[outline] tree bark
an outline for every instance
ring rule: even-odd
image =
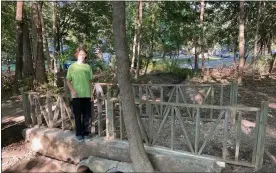
[[[155,14],[153,14],[152,17],[152,21],[151,36],[151,45],[150,56],[147,61],[146,66],[145,73],[144,74],[148,73],[147,72],[148,66],[150,61],[153,57],[153,53],[154,43],[154,36],[155,22]]]
[[[16,64],[15,75],[16,79],[17,79],[21,80],[22,78],[23,59],[23,8],[24,2],[21,1],[20,3],[18,0],[16,7],[16,14],[17,32],[17,39],[16,56]]]
[[[134,101],[133,91],[130,79],[129,68],[129,59],[126,52],[127,50],[126,36],[125,19],[125,1],[112,1],[113,9],[113,30],[115,39],[115,43],[117,70],[119,87],[122,92],[120,92],[120,97],[122,101],[123,115],[128,138],[130,147],[129,145],[130,156],[136,172],[153,172],[154,170],[150,162],[143,145],[140,129],[137,121],[136,112],[136,107]]]
[[[198,69],[198,60],[197,47],[197,40],[196,38],[195,45],[195,60],[194,64],[195,62],[194,67],[194,71],[197,71]]]
[[[42,13],[38,13],[41,15],[39,15],[39,19],[41,20],[42,31],[43,41],[44,39],[45,54],[47,58],[48,70],[49,73],[51,70],[51,59],[49,50],[47,37],[46,34],[44,22],[42,10],[40,7],[41,6],[38,6],[39,10]],[[42,1],[41,3],[43,3]],[[42,7],[42,4],[41,5]]]
[[[34,73],[33,62],[31,49],[31,45],[29,33],[28,18],[27,14],[25,14],[24,17],[25,17],[23,27],[23,76],[26,77],[30,77],[34,78]],[[26,13],[25,11],[24,13]]]
[[[139,18],[138,22],[139,20],[138,27],[138,33],[137,48],[137,59],[136,57],[137,61],[136,74],[136,78],[138,78],[140,74],[140,48],[142,36],[142,31],[141,33],[142,27],[142,9],[143,3],[142,5],[142,0],[138,0],[139,8]]]
[[[258,12],[257,21],[255,34],[254,43],[254,54],[252,59],[253,65],[253,71],[255,68],[255,61],[257,57],[258,41],[259,26],[261,13],[261,9],[262,1],[259,1]]]
[[[244,46],[245,42],[244,33],[244,26],[245,28],[244,23],[245,23],[244,18],[244,0],[240,0],[240,10],[239,27],[239,62],[238,79],[238,84],[242,84],[243,75],[244,63],[245,62],[244,55]]]
[[[202,77],[204,74],[204,59],[205,61],[204,56],[204,45],[203,41],[204,31],[203,25],[204,15],[204,9],[205,3],[204,5],[204,0],[201,0],[200,3],[201,3],[200,8],[201,8],[200,19],[200,27],[201,31],[200,38],[201,54],[202,64]]]
[[[36,71],[36,67],[37,57],[38,56],[37,51],[37,26],[36,26],[38,18],[37,11],[37,7],[36,2],[32,2],[31,4],[33,5],[31,5],[32,11],[32,49],[33,63],[34,71]]]
[[[132,56],[131,67],[131,71],[134,71],[134,67],[136,54],[137,50],[137,39],[139,19],[139,3],[138,1],[137,10],[137,15],[135,19],[135,28],[133,41],[132,52]]]
[[[53,13],[52,17],[53,23],[53,29],[52,27],[53,31],[52,37],[53,39],[53,53],[52,55],[53,57],[52,67],[54,70],[55,75],[57,72],[57,66],[56,51],[56,44],[57,40],[56,42],[57,28],[57,24],[56,17],[57,19],[56,6],[56,2],[52,2]]]
[[[234,65],[236,68],[236,54],[237,50],[236,43],[234,41],[234,46],[233,50],[234,54],[233,63],[234,61]]]
[[[47,78],[45,68],[44,56],[43,49],[43,41],[42,30],[41,21],[39,17],[40,16],[42,11],[41,12],[41,7],[37,7],[40,6],[40,1],[39,4],[33,1],[33,5],[36,11],[36,15],[38,16],[36,21],[37,37],[37,57],[36,66],[35,77],[38,82],[43,83],[47,81]]]

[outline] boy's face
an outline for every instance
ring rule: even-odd
[[[81,50],[78,54],[78,61],[84,62],[85,61],[86,53],[85,52]]]

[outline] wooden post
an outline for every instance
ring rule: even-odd
[[[35,112],[35,104],[34,99],[32,95],[29,95],[30,106],[30,110],[32,121],[32,126],[38,125],[37,124],[37,118]]]
[[[98,118],[97,116],[98,120],[98,136],[100,137],[102,134],[102,130],[103,132],[102,127],[102,108],[101,99],[99,95],[97,95],[97,104],[96,102],[97,106],[97,108]]]
[[[30,115],[30,105],[28,99],[28,93],[25,93],[23,88],[21,88],[22,99],[23,107],[25,121],[25,125],[28,127],[31,127],[29,126],[33,123],[32,122]]]
[[[215,104],[214,103],[214,86],[211,86],[211,105]],[[213,119],[213,109],[210,109],[210,119]]]
[[[114,129],[114,116],[113,112],[114,104],[111,100],[110,102],[111,96],[111,92],[109,84],[107,87],[107,97],[105,101],[106,105],[106,135],[107,139],[113,138],[113,139],[115,138]]]
[[[226,110],[224,121],[224,128],[223,143],[223,159],[226,159],[227,153],[228,149],[227,151],[227,146],[228,130],[228,122],[229,114],[229,110]]]
[[[199,139],[200,133],[200,110],[198,107],[196,110],[196,123],[195,138],[195,153],[197,156],[198,152]]]
[[[60,104],[61,114],[62,128],[64,131],[65,127],[65,112],[63,104],[64,101],[61,95],[60,98]]]
[[[171,149],[174,150],[174,144],[175,130],[175,119],[174,112],[174,108],[175,107],[171,106]]]
[[[241,124],[242,116],[242,112],[239,112],[238,117],[238,122],[236,128],[236,144],[235,157],[235,161],[238,161],[239,152],[241,137]]]
[[[94,135],[95,133],[96,128],[94,118],[94,99],[91,103],[91,134]]]
[[[233,106],[237,106],[237,102],[238,90],[238,86],[237,82],[233,82],[231,86],[231,103],[229,103]],[[236,111],[231,111],[231,119],[232,117],[231,122],[233,126],[235,123],[236,115]]]
[[[53,116],[52,107],[52,103],[49,93],[47,93],[46,101],[47,103],[48,114],[49,126],[51,128],[53,128]]]
[[[256,170],[260,170],[262,168],[264,152],[265,144],[264,145],[265,141],[266,126],[268,114],[268,103],[267,101],[263,101],[261,104],[261,108],[260,121],[258,135],[257,143],[256,156],[255,168]]]

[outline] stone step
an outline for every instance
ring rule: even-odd
[[[42,155],[75,164],[84,163],[82,161],[91,157],[92,156],[119,162],[132,163],[129,154],[129,144],[127,141],[115,140],[108,140],[103,137],[96,137],[92,140],[88,142],[77,142],[75,138],[75,134],[73,131],[57,129],[41,128],[29,128],[23,130],[23,135],[26,141],[30,142],[31,149],[42,154]],[[145,145],[145,148],[151,162],[156,170],[163,172],[221,172],[221,170],[226,163],[217,162],[215,158],[211,158],[206,156],[198,156],[188,153],[173,151],[164,147],[150,147]]]

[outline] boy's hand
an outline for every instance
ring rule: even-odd
[[[78,95],[76,91],[74,90],[71,91],[73,98],[78,98]]]

